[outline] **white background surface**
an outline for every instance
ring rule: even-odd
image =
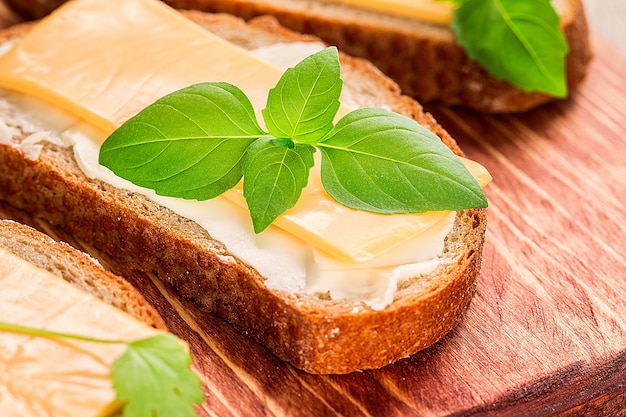
[[[626,0],[583,0],[587,16],[591,30],[620,49],[622,53],[626,55]]]

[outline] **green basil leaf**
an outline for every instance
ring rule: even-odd
[[[243,189],[253,223],[255,232],[259,233],[269,226],[279,215],[295,205],[308,181],[310,168],[314,165],[313,155],[316,149],[311,146],[304,144],[294,144],[291,140],[267,138],[260,138],[249,146],[244,162],[243,170],[244,174],[244,182]]]
[[[124,410],[124,417],[167,417],[172,416],[195,417],[194,405],[202,402],[204,398],[199,377],[189,369],[191,362],[191,357],[172,334],[163,333],[152,337],[135,341],[129,342],[126,352],[113,363],[111,374],[117,400],[125,403]]]
[[[294,67],[287,70],[274,88],[269,91],[267,106],[262,112],[269,133],[276,137],[289,138],[300,143],[314,143],[323,137],[326,133],[332,129],[334,119],[340,106],[339,99],[342,87],[337,49],[333,47],[329,47],[304,59]]]
[[[352,112],[343,117],[325,139],[317,145],[322,153],[321,177],[324,188],[338,202],[351,208],[386,214],[405,213],[417,213],[435,210],[459,210],[472,207],[487,207],[486,197],[477,182],[460,160],[434,134],[411,119],[383,109],[360,109]]]
[[[105,344],[122,344],[127,345],[126,351],[113,362],[110,374],[117,400],[124,403],[123,417],[167,417],[172,416],[191,417],[196,416],[194,411],[195,405],[203,403],[204,397],[200,378],[190,369],[191,357],[186,347],[172,333],[161,333],[147,338],[131,341],[96,338],[74,334],[59,332],[0,321],[0,331],[7,331],[42,337],[66,339]],[[84,350],[85,354],[89,354],[89,350]]]
[[[236,185],[241,178],[244,151],[252,141],[265,134],[259,126],[251,103],[240,89],[227,83],[201,83],[174,92],[158,100],[127,121],[106,139],[100,150],[99,162],[110,169],[117,175],[141,186],[153,189],[159,194],[176,197],[203,200],[217,196]]]
[[[463,46],[470,57],[477,60],[496,77],[504,78],[525,91],[540,91],[558,97],[564,97],[568,94],[565,72],[565,59],[568,49],[566,40],[559,27],[559,16],[552,6],[550,0],[457,0],[458,7],[455,11],[451,27],[455,33],[459,44]]]

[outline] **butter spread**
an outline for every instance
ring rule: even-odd
[[[119,408],[109,375],[113,361],[124,352],[125,345],[96,343],[32,336],[16,333],[0,331],[0,411],[1,416],[82,417],[94,417],[107,416]],[[157,331],[122,311],[107,304],[50,273],[37,267],[5,250],[0,248],[0,321],[43,329],[104,339],[133,340],[153,336]]]
[[[439,25],[449,25],[452,19],[453,4],[451,1],[433,0],[322,0],[323,2],[343,4],[357,8],[421,21]]]
[[[51,101],[52,107],[14,93],[5,96],[14,106],[25,108],[31,119],[44,119],[51,135],[72,146],[79,166],[89,177],[101,179],[115,186],[139,192],[205,227],[213,237],[224,243],[231,252],[254,267],[266,278],[268,287],[291,292],[310,291],[330,292],[331,296],[359,299],[379,310],[392,300],[397,280],[407,275],[430,272],[437,264],[436,259],[442,248],[444,238],[450,230],[454,213],[440,212],[417,215],[384,216],[350,210],[333,202],[317,189],[307,201],[306,194],[320,183],[311,179],[302,202],[305,224],[283,217],[279,224],[258,235],[254,234],[241,197],[219,198],[201,202],[157,196],[153,191],[139,188],[116,176],[97,163],[100,145],[110,131],[127,117],[165,93],[198,81],[229,81],[243,89],[260,110],[260,99],[265,97],[282,72],[276,65],[288,66],[296,63],[321,45],[301,44],[279,45],[270,49],[272,66],[200,29],[158,2],[147,0],[117,0],[121,9],[96,0],[83,0],[66,6],[39,25],[0,60],[0,85]],[[91,45],[103,42],[118,53],[102,58],[93,53]],[[62,27],[68,37],[64,42],[62,30],[53,37],[63,48],[49,44],[49,31]],[[138,36],[144,26],[169,28],[165,32],[151,31],[144,37]],[[88,61],[75,61],[63,52],[88,48],[77,55]],[[118,45],[128,45],[142,57],[139,61]],[[327,220],[340,219],[331,227],[319,221],[320,212]],[[475,165],[475,176],[489,177],[484,168]],[[336,280],[339,271],[350,271],[350,279]],[[49,116],[63,108],[76,115]],[[138,50],[160,57],[145,60]],[[425,259],[415,248],[430,248]],[[268,49],[257,50],[258,56],[268,56]],[[68,22],[79,21],[78,27],[67,28]],[[224,57],[229,64],[212,65]],[[343,109],[352,104],[342,96]],[[389,222],[381,229],[377,227],[383,218]],[[343,243],[343,253],[336,248],[336,242]],[[154,90],[155,79],[164,86]],[[76,45],[66,46],[75,39],[82,40]],[[175,42],[169,44],[172,33],[176,33]],[[131,22],[125,30],[120,22]],[[335,259],[328,253],[344,255]],[[92,79],[101,80],[91,86]],[[354,283],[362,275],[362,283]],[[90,18],[99,20],[91,25]],[[387,233],[395,227],[397,233]],[[344,213],[342,218],[335,211]]]

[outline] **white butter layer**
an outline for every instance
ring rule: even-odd
[[[347,299],[362,301],[374,309],[382,309],[392,301],[399,280],[430,273],[436,268],[444,243],[445,237],[452,228],[455,212],[451,214],[425,232],[382,255],[365,263],[350,263],[337,260],[317,250],[300,239],[272,225],[260,235],[254,233],[246,210],[222,197],[206,201],[186,200],[156,195],[155,191],[139,187],[115,175],[108,169],[98,164],[98,153],[105,136],[100,130],[42,102],[16,93],[5,93],[6,101],[0,104],[0,108],[14,106],[30,122],[37,120],[37,130],[48,132],[33,139],[51,137],[55,144],[72,146],[79,166],[88,177],[99,179],[114,186],[143,194],[154,201],[197,223],[207,230],[212,237],[224,243],[230,252],[253,267],[266,278],[266,285],[270,288],[292,293],[303,292],[316,292],[329,293],[332,299]],[[260,58],[268,60],[283,70],[294,65],[305,57],[322,49],[323,45],[315,43],[275,44],[252,52]],[[11,133],[11,124],[4,129],[0,122],[0,143],[11,141],[1,139]],[[23,143],[20,147],[34,158],[31,145]],[[348,106],[353,105],[343,96],[341,101]]]

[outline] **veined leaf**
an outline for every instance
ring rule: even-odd
[[[276,137],[289,138],[297,142],[306,143],[313,143],[322,138],[333,126],[333,121],[340,105],[339,99],[342,87],[342,81],[340,77],[340,67],[336,47],[331,47],[323,50],[306,58],[294,67],[287,70],[274,88],[270,90],[266,107],[262,112],[269,133]]]
[[[313,155],[316,149],[311,146],[304,144],[295,144],[289,140],[285,141],[280,139],[261,138],[249,146],[244,162],[244,182],[243,189],[253,223],[255,232],[259,233],[269,226],[279,215],[295,205],[308,181],[310,168],[314,165]]]
[[[227,83],[201,83],[177,91],[161,98],[125,123],[106,139],[101,148],[99,161],[119,176],[129,180],[138,185],[153,189],[159,194],[176,197],[204,200],[218,196],[235,185],[241,178],[242,161],[245,150],[252,141],[265,134],[258,124],[251,103],[240,89]]]
[[[457,0],[458,6],[455,12],[451,28],[455,31],[457,40],[465,49],[470,57],[477,60],[496,77],[505,78],[522,89],[528,91],[540,91],[559,97],[565,97],[567,93],[565,70],[565,56],[568,50],[568,46],[564,36],[559,27],[559,16],[552,6],[550,0]]]
[[[172,416],[189,417],[197,416],[192,406],[203,402],[203,393],[200,379],[189,368],[191,358],[172,334],[163,333],[152,337],[130,342],[125,353],[114,362],[111,374],[118,400],[125,403],[124,412],[124,417],[168,417]]]
[[[0,330],[56,339],[68,339],[94,343],[111,344],[124,344],[128,349],[112,363],[111,377],[117,400],[124,404],[123,417],[168,417],[174,415],[184,417],[195,417],[194,406],[201,403],[204,399],[200,378],[190,369],[191,358],[185,346],[171,333],[159,333],[154,336],[134,341],[103,339],[54,331],[0,321]]]
[[[460,160],[432,133],[412,120],[383,109],[361,109],[350,113],[340,120],[334,130],[318,146],[322,153],[321,177],[324,188],[338,202],[352,208],[386,214],[423,212],[435,210],[459,210],[471,207],[487,207],[486,199],[479,185]]]

